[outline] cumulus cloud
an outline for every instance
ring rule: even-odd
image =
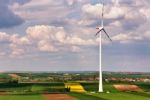
[[[52,53],[50,52],[67,51],[76,52],[80,52],[81,50],[80,46],[86,46],[93,45],[97,45],[97,43],[95,40],[89,39],[85,39],[78,36],[72,35],[68,35],[68,34],[64,29],[63,27],[59,27],[44,25],[35,25],[37,26],[32,26],[27,28],[26,33],[24,36],[20,36],[19,34],[15,34],[9,35],[6,33],[0,32],[0,42],[5,41],[7,41],[7,44],[6,44],[10,51],[9,53],[11,57],[13,57],[23,55],[29,51],[35,50],[38,52],[47,52]]]
[[[125,2],[121,0],[116,0],[118,1],[111,1],[115,4],[111,5],[106,3],[105,5],[104,14],[105,23],[107,23],[107,25],[113,23],[114,21],[118,21],[120,22],[120,26],[127,30],[134,30],[134,29],[139,27],[146,22],[145,16],[147,16],[147,19],[149,15],[147,14],[149,13],[147,9],[147,12],[143,12],[145,11],[143,8],[139,7],[133,7],[138,5],[136,5],[132,6],[134,5],[129,6],[127,5],[122,5],[124,4],[128,4],[128,3],[134,4],[135,2],[133,3],[133,1],[127,1]],[[91,19],[95,21],[95,25],[96,23],[97,25],[97,20],[100,19],[100,16],[102,12],[101,13],[102,9],[101,11],[102,7],[102,4],[101,3],[93,4],[87,3],[89,4],[84,4],[82,7],[82,11],[85,15],[87,20],[91,20]],[[90,23],[93,24],[94,22]]]
[[[9,39],[9,35],[8,34],[4,32],[0,32],[0,41],[7,41]]]
[[[77,52],[81,51],[80,45],[81,46],[98,45],[99,39],[99,38],[95,39],[95,38],[91,39],[91,33],[94,33],[92,34],[93,36],[95,32],[94,28],[90,28],[90,25],[92,25],[96,23],[99,18],[101,11],[102,4],[98,3],[97,4],[93,4],[85,2],[78,0],[79,1],[73,0],[65,0],[70,6],[77,2],[83,3],[83,5],[81,5],[82,15],[83,13],[83,18],[73,18],[71,16],[71,19],[67,18],[63,19],[64,23],[69,25],[70,31],[69,29],[65,30],[64,27],[58,27],[51,25],[37,25],[28,27],[24,36],[20,36],[19,34],[8,35],[7,33],[1,32],[0,35],[0,41],[8,41],[10,49],[11,49],[13,55],[17,55],[22,54],[29,50],[26,49],[35,47],[37,51],[46,52],[57,52],[63,50],[69,50],[73,52]],[[109,20],[109,26],[112,30],[115,27],[123,27],[122,31],[126,30],[128,32],[120,32],[119,30],[119,34],[114,34],[112,35],[112,39],[117,42],[124,43],[129,43],[133,41],[143,40],[147,35],[148,38],[149,34],[148,32],[142,35],[136,34],[134,32],[130,32],[129,30],[138,28],[139,26],[145,22],[144,19],[143,15],[147,16],[147,20],[149,17],[148,18],[149,9],[145,12],[143,11],[147,8],[141,8],[139,7],[136,9],[132,7],[124,6],[121,5],[123,1],[117,0],[117,2],[113,1],[111,2],[113,2],[115,6],[111,6],[107,3],[105,7],[105,12],[104,16],[107,23]],[[45,19],[57,19],[63,16],[67,16],[68,12],[70,12],[67,7],[66,8],[64,4],[63,6],[64,1],[58,2],[56,2],[52,0],[39,0],[39,3],[35,0],[20,1],[16,0],[16,3],[11,3],[13,4],[11,7],[15,13],[25,18],[26,17],[30,19],[34,19],[38,18]],[[108,42],[107,39],[103,39],[103,44],[109,44],[109,40]],[[59,12],[61,13],[57,13],[57,17],[55,12]],[[52,5],[57,7],[48,6]],[[85,39],[83,36],[86,34]],[[123,4],[127,4],[129,2],[127,2]],[[39,8],[40,9],[36,9],[38,6]],[[40,8],[41,6],[42,8],[41,10]],[[68,48],[66,49],[63,48]]]
[[[71,12],[64,4],[64,0],[60,0],[57,2],[54,0],[38,0],[38,3],[37,0],[31,0],[31,1],[23,5],[21,5],[15,4],[11,6],[11,7],[15,13],[16,14],[27,20],[39,20],[37,21],[41,20],[42,21],[51,19],[52,20],[61,18],[65,16],[70,12]],[[57,12],[59,13],[56,13]]]
[[[125,34],[122,33],[120,34],[118,34],[112,37],[112,40],[115,41],[122,43],[130,43],[136,41],[145,39],[143,38],[144,36],[144,34],[142,35],[131,33],[126,34],[124,33]]]
[[[74,52],[78,52],[82,51],[82,48],[80,47],[89,46],[94,46],[99,44],[99,38],[95,39],[81,38],[80,36],[74,35],[69,35],[65,30],[63,27],[50,26],[46,25],[35,25],[37,26],[32,26],[27,28],[26,33],[24,36],[20,36],[19,34],[15,34],[9,35],[6,33],[0,32],[0,41],[8,41],[6,45],[8,45],[9,50],[10,48],[10,53],[9,53],[11,57],[19,56],[24,54],[28,52],[28,50],[32,51],[36,50],[38,52],[46,52],[50,53],[52,52],[67,51]],[[133,33],[123,34],[119,34],[112,36],[112,38],[113,42],[126,43],[130,43],[136,41],[140,41],[150,37],[149,31],[141,35]],[[103,44],[109,44],[110,42],[103,38],[103,40],[102,38]]]
[[[56,47],[53,46],[53,44],[51,44],[47,41],[42,40],[42,42],[41,40],[38,44],[38,48],[40,51],[47,52],[54,52],[58,51]]]
[[[113,7],[107,7],[110,5],[106,5],[105,10],[105,11],[104,15],[106,19],[117,19],[121,17],[124,17],[125,13],[126,13],[124,9],[120,7],[115,7],[117,6]],[[90,4],[87,4],[83,5],[82,9],[83,13],[84,13],[91,17],[99,18],[99,16],[100,16],[102,12],[101,13],[102,9],[101,11],[102,7],[102,4],[96,4],[94,5]]]

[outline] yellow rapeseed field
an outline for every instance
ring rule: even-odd
[[[70,91],[73,92],[86,92],[80,83],[65,83],[65,87],[68,88],[70,88]]]

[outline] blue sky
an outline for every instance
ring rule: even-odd
[[[97,30],[95,29],[100,23],[100,17],[102,4],[101,4],[100,0],[34,0],[0,0],[0,67],[0,72],[7,71],[97,71],[99,64],[99,37],[94,37]],[[150,48],[149,44],[150,40],[150,32],[149,28],[150,22],[150,2],[147,0],[104,0],[105,4],[104,21],[105,28],[114,42],[110,42],[104,34],[103,37],[102,62],[104,71],[123,71],[150,72],[150,60]]]

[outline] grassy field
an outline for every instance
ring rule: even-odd
[[[69,93],[69,95],[73,96],[80,100],[149,100],[150,97],[147,95],[148,96],[144,95],[140,95],[143,93],[127,93],[121,92],[117,92],[115,93],[85,93],[87,94],[79,93]]]
[[[65,92],[65,87],[64,83],[48,83],[46,84],[33,84],[32,87],[31,91],[41,91],[54,92]]]
[[[103,98],[107,100],[149,100],[149,97],[140,95],[133,94],[131,93],[119,92],[117,93],[108,93],[110,94],[104,93],[100,93],[90,94],[90,95],[98,97]]]
[[[44,96],[40,95],[9,95],[5,96],[0,96],[0,100],[45,100]]]
[[[116,90],[113,86],[113,83],[109,84],[111,83],[104,83],[104,93],[89,93],[92,91],[98,91],[98,83],[89,83],[85,82],[87,83],[81,83],[81,85],[86,89],[84,90],[89,91],[88,95],[90,95],[95,96],[100,98],[99,100],[101,99],[108,100],[149,100],[150,96],[150,95],[143,92],[144,93],[136,92],[120,92]],[[148,83],[136,83],[136,85],[137,85],[142,89],[147,92],[149,92],[150,90],[150,84]],[[97,100],[98,99],[91,99],[93,100]],[[108,91],[111,93],[106,93]],[[77,93],[75,96],[78,95]],[[81,93],[79,96],[80,98]]]
[[[32,84],[16,84],[4,83],[0,83],[0,91],[4,91],[8,92],[13,91],[23,92],[24,91],[30,91],[32,86]]]
[[[91,83],[89,82],[81,82],[83,83],[79,83],[85,88],[86,91],[98,91],[98,83],[96,82]],[[115,92],[119,92],[112,86],[114,85],[106,83],[102,85],[104,86],[104,89],[105,93],[106,91]]]
[[[107,100],[100,97],[95,96],[82,93],[69,93],[68,95],[75,97],[79,100]]]
[[[134,83],[141,88],[146,92],[150,92],[150,83]]]
[[[114,93],[108,93],[110,94],[106,93],[76,93],[70,92],[72,93],[68,93],[68,95],[72,96],[78,99],[79,100],[149,100],[150,97],[147,95],[147,96],[139,94],[133,93],[126,93],[122,92]],[[45,100],[45,97],[42,95],[7,95],[3,96],[0,96],[0,100]]]
[[[41,92],[39,91],[43,92],[41,91],[56,92],[64,92],[65,90],[65,88],[64,83],[32,83],[34,84],[30,83],[22,83],[16,84],[4,83],[0,83],[0,91],[5,92]]]
[[[40,94],[36,94],[41,92],[41,93],[46,91],[49,92],[64,92],[65,87],[64,83],[60,82],[62,83],[45,83],[27,84],[22,84],[24,83],[18,84],[0,84],[0,91],[11,91],[13,92],[9,94],[17,94],[18,92],[18,95],[2,95],[0,96],[0,100],[45,100],[44,96]],[[82,93],[68,92],[67,94],[76,98],[80,100],[149,100],[150,96],[150,95],[143,92],[144,93],[136,92],[120,92],[118,91],[114,88],[112,83],[104,83],[104,93],[92,93],[92,91],[97,91],[98,87],[98,83],[94,82],[90,83],[91,82],[84,82],[80,83],[84,88],[87,92],[88,93]],[[148,83],[135,83],[140,87],[145,91],[148,92],[150,91],[150,84]],[[29,92],[23,92],[26,91],[30,91],[31,93],[31,95],[27,94]],[[27,95],[21,95],[22,93]],[[106,93],[108,91],[111,93]],[[19,94],[20,92],[20,96]],[[32,93],[36,93],[34,94]]]

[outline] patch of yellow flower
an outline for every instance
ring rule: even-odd
[[[65,88],[70,88],[70,91],[73,92],[86,92],[83,87],[80,83],[65,83]]]

